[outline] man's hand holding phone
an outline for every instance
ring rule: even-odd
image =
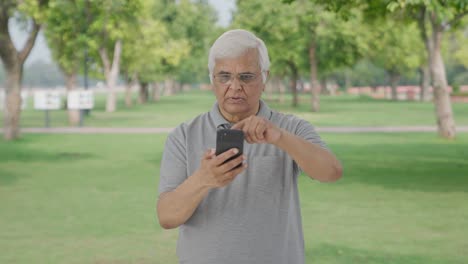
[[[227,185],[233,181],[237,175],[241,173],[247,168],[247,164],[242,162],[245,160],[245,156],[241,155],[236,157],[235,156],[239,154],[239,149],[233,148],[218,155],[215,155],[215,150],[213,149],[206,151],[202,158],[200,167],[198,171],[200,178],[200,184],[213,188],[219,187],[223,187]],[[235,157],[234,160],[230,158]]]

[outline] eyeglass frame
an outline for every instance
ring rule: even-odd
[[[257,80],[259,76],[262,76],[263,72],[267,72],[265,71],[260,71],[260,74],[248,72],[239,73],[236,75],[229,72],[226,72],[222,71],[220,72],[212,75],[214,80],[218,82],[222,85],[227,85],[230,81],[231,83],[235,77],[241,84],[248,85]],[[243,80],[242,77],[246,75],[248,75],[252,76],[253,74],[253,78],[249,80]],[[229,80],[228,78],[225,82],[219,80],[220,76],[229,76]]]

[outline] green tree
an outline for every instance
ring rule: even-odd
[[[167,27],[171,39],[188,44],[187,54],[181,57],[181,60],[176,64],[170,63],[163,61],[165,81],[165,94],[169,95],[180,88],[182,83],[190,83],[203,81],[207,80],[206,68],[207,62],[207,56],[210,43],[217,34],[218,30],[215,25],[216,18],[216,14],[213,8],[204,0],[191,1],[187,0],[176,1],[174,0],[159,0],[158,7],[154,11],[154,16],[162,21]]]
[[[437,0],[393,0],[388,3],[387,7],[391,12],[403,14],[409,20],[417,21],[419,24],[421,36],[425,44],[428,56],[432,79],[432,84],[434,91],[434,102],[436,110],[436,116],[439,135],[445,138],[455,138],[455,122],[453,116],[452,105],[447,87],[447,80],[445,67],[442,55],[442,43],[444,32],[457,27],[461,19],[468,14],[468,0],[455,0],[451,1]]]
[[[391,0],[383,2],[379,0],[368,0],[364,2],[368,14],[372,16],[392,15],[393,18],[398,19],[404,18],[408,21],[417,21],[419,28],[421,37],[425,45],[427,53],[434,91],[434,101],[438,132],[441,137],[452,139],[456,136],[452,107],[447,86],[446,71],[442,54],[442,42],[445,31],[457,29],[461,21],[468,13],[468,0],[455,0],[451,1],[439,0]],[[349,1],[348,5],[354,5],[360,1]]]
[[[209,48],[212,41],[218,34],[220,30],[216,25],[216,11],[209,5],[207,1],[200,0],[196,1],[182,0],[177,5],[177,14],[171,28],[171,32],[174,32],[176,39],[185,39],[189,45],[189,56],[183,56],[179,65],[176,69],[176,79],[183,84],[206,82],[209,80],[207,72],[207,60]]]
[[[425,44],[428,56],[434,91],[434,100],[436,111],[436,116],[439,135],[445,138],[454,138],[456,134],[454,121],[452,107],[447,86],[446,72],[442,54],[442,41],[445,32],[456,27],[462,18],[468,14],[468,0],[455,0],[451,1],[437,0],[411,0],[392,0],[387,7],[391,12],[402,12],[409,19],[418,21],[422,38]]]
[[[369,26],[369,31],[372,31],[372,36],[370,44],[370,48],[368,53],[371,60],[377,65],[385,69],[389,77],[390,83],[392,90],[392,99],[397,101],[397,86],[402,75],[407,75],[417,69],[421,65],[422,55],[420,51],[423,49],[423,45],[418,35],[417,25],[414,23],[405,25],[398,21],[384,19]]]
[[[292,105],[297,107],[298,103],[297,89],[296,89],[301,70],[305,69],[307,62],[305,46],[306,42],[300,30],[299,22],[295,13],[295,7],[272,0],[268,0],[262,1],[257,0],[253,1],[237,1],[237,11],[234,15],[234,21],[232,27],[237,27],[244,28],[251,31],[264,41],[268,48],[271,61],[270,75],[271,77],[289,75],[290,89],[293,95]]]
[[[139,17],[139,26],[133,29],[126,37],[126,46],[122,54],[122,64],[121,71],[127,82],[126,103],[127,107],[132,106],[130,86],[133,84],[139,84],[139,103],[147,103],[149,95],[148,86],[149,83],[158,81],[161,77],[162,69],[162,61],[166,59],[172,59],[165,57],[172,55],[178,55],[177,51],[173,51],[174,47],[173,42],[168,39],[169,35],[164,24],[145,15]]]
[[[460,31],[455,37],[454,35],[455,41],[454,40],[456,46],[457,46],[454,50],[454,58],[458,63],[462,65],[467,69],[468,69],[468,26],[467,26],[464,31]]]
[[[21,99],[20,95],[21,91],[22,73],[24,63],[34,45],[37,36],[46,15],[48,0],[27,0],[23,1],[7,0],[2,0],[0,3],[0,55],[6,74],[6,102],[4,110],[4,139],[11,140],[18,138],[20,134],[19,124],[21,111]],[[30,27],[29,35],[23,47],[19,50],[15,47],[11,38],[8,28],[8,23],[10,19],[14,19],[15,16],[19,17]]]
[[[384,80],[386,76],[385,70],[378,66],[374,64],[368,59],[364,58],[366,59],[361,60],[357,63],[350,69],[349,76],[350,80],[348,80],[349,84],[355,86],[367,86],[376,87],[385,84]]]
[[[308,47],[310,71],[310,76],[312,87],[312,111],[319,111],[319,96],[320,92],[319,81],[320,75],[325,85],[327,76],[338,70],[346,69],[354,65],[365,54],[368,49],[369,32],[362,27],[361,15],[360,11],[355,9],[347,11],[348,15],[346,19],[339,15],[327,10],[321,5],[318,2],[314,4],[304,1],[305,5],[309,8],[300,8],[305,14],[301,17],[304,18],[303,24],[307,30],[305,33],[309,38],[309,43]]]
[[[448,32],[450,33],[445,35],[443,47],[445,47],[443,51],[444,62],[446,63],[447,76],[447,80],[454,90],[457,91],[461,85],[465,85],[468,84],[468,17],[466,17],[463,25],[466,25],[460,30]]]
[[[447,86],[446,72],[442,54],[442,41],[445,32],[457,28],[462,20],[468,13],[468,0],[453,0],[449,1],[443,0],[350,0],[310,0],[324,4],[327,8],[336,12],[346,14],[348,10],[354,7],[359,7],[364,9],[369,18],[376,18],[387,15],[391,15],[395,19],[399,19],[404,18],[408,21],[416,21],[419,27],[421,37],[425,45],[427,53],[434,91],[434,102],[436,110],[436,117],[439,135],[445,138],[452,139],[456,136],[452,107]],[[296,0],[282,0],[288,2],[292,2]]]
[[[190,47],[189,41],[184,38],[175,38],[171,32],[170,26],[162,18],[159,13],[164,3],[159,1],[143,1],[143,7],[142,12],[138,18],[138,26],[134,27],[132,31],[127,34],[126,41],[127,45],[123,53],[123,71],[128,82],[135,82],[139,83],[140,93],[139,100],[142,104],[148,101],[149,93],[148,85],[153,84],[153,99],[156,100],[159,95],[159,87],[158,82],[162,80],[167,75],[169,70],[173,71],[179,67],[183,58],[187,57],[189,53]],[[130,101],[127,95],[127,105]]]
[[[103,0],[91,1],[87,0],[89,8],[89,27],[87,30],[87,35],[89,39],[88,45],[93,56],[100,59],[100,65],[105,77],[108,93],[106,104],[106,112],[114,112],[116,109],[116,96],[115,87],[120,70],[120,62],[123,42],[130,31],[137,27],[137,19],[141,12],[142,6],[140,0]]]
[[[359,35],[358,27],[354,27],[359,20],[359,13],[353,12],[349,19],[345,20],[326,10],[322,6],[311,1],[296,1],[290,4],[274,1],[238,1],[238,6],[234,24],[252,30],[262,38],[268,45],[272,61],[272,74],[290,72],[291,90],[293,94],[293,105],[297,105],[296,81],[300,75],[309,75],[312,88],[312,111],[318,111],[320,87],[319,82],[320,74],[324,77],[339,68],[348,67],[354,64],[362,55],[365,48],[364,33]]]
[[[76,90],[77,79],[81,66],[84,62],[87,43],[86,27],[88,22],[86,13],[89,3],[84,0],[63,1],[57,0],[52,0],[49,5],[50,11],[46,22],[45,33],[49,47],[52,53],[53,58],[60,68],[65,77],[65,85],[68,91]],[[76,110],[68,109],[68,113],[69,125],[74,126],[78,126],[80,119],[80,111]]]

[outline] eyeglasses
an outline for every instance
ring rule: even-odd
[[[259,75],[254,73],[241,73],[236,76],[237,78],[239,81],[240,82],[244,84],[248,84],[254,81],[258,78]],[[236,75],[233,75],[229,73],[220,73],[214,75],[214,79],[221,84],[226,84],[231,81],[234,79],[232,78]]]

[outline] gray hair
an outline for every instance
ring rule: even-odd
[[[229,58],[235,58],[242,55],[244,53],[249,49],[257,48],[258,54],[259,64],[261,71],[263,83],[265,83],[267,78],[267,72],[270,66],[270,62],[266,46],[263,41],[252,33],[248,31],[240,29],[225,31],[214,43],[210,49],[208,60],[208,65],[210,81],[213,83],[213,73],[216,59]]]

